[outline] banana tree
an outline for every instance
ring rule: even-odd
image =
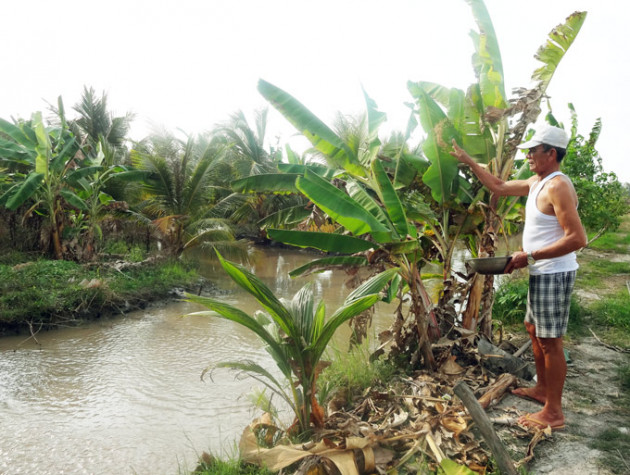
[[[480,162],[488,166],[488,170],[503,180],[521,176],[527,172],[524,167],[514,170],[516,146],[521,142],[529,124],[535,122],[540,112],[540,103],[560,61],[576,37],[586,16],[586,12],[577,12],[568,17],[565,23],[552,30],[546,43],[539,48],[535,56],[543,64],[531,76],[536,85],[531,89],[517,89],[515,98],[508,101],[505,91],[503,67],[497,38],[488,12],[482,0],[468,0],[480,32],[471,32],[475,48],[473,63],[477,79],[465,92],[425,82],[410,82],[407,87],[415,100],[421,124],[427,136],[424,149],[432,165],[423,176],[424,183],[430,187],[434,199],[440,203],[445,215],[453,202],[460,202],[477,218],[473,220],[484,225],[475,235],[475,243],[471,248],[473,254],[494,255],[497,245],[497,238],[506,217],[513,211],[519,200],[515,198],[498,198],[487,193],[471,175],[465,175],[470,186],[462,187],[462,176],[458,175],[457,164],[449,154],[451,141],[455,140]],[[468,303],[464,317],[464,325],[472,329],[480,321],[483,333],[490,335],[491,330],[491,312],[493,297],[493,276],[475,276],[467,299]],[[442,230],[447,231],[447,219],[442,220]],[[478,311],[481,304],[481,317]]]
[[[327,320],[324,300],[316,304],[309,284],[305,285],[290,301],[280,299],[254,275],[242,267],[225,259],[218,253],[223,268],[238,285],[256,298],[265,311],[252,316],[220,300],[188,294],[186,300],[206,306],[210,311],[197,312],[190,315],[216,316],[230,320],[251,330],[265,343],[267,351],[288,383],[284,385],[269,371],[260,365],[250,361],[228,362],[217,365],[247,372],[285,400],[294,412],[298,435],[307,436],[311,430],[311,424],[320,429],[324,423],[324,412],[316,401],[317,378],[323,366],[321,360],[329,342],[340,325],[374,305],[380,298],[379,293],[395,275],[394,270],[384,272],[367,281],[351,293],[340,307]]]
[[[103,232],[100,224],[108,214],[110,209],[120,207],[121,203],[116,201],[106,190],[110,183],[137,183],[147,178],[147,173],[120,165],[110,166],[103,164],[106,159],[99,143],[97,144],[96,155],[90,157],[83,162],[85,166],[68,175],[67,184],[72,187],[72,191],[67,191],[65,196],[72,196],[73,209],[67,211],[71,219],[73,226],[71,231],[66,238],[71,238],[65,247],[74,250],[74,256],[81,261],[89,261],[98,250],[98,244],[103,240]],[[123,209],[127,208],[127,204],[123,203]]]
[[[4,120],[0,121],[0,129],[9,139],[2,139],[0,143],[4,157],[20,160],[32,170],[12,187],[0,198],[9,210],[15,210],[28,200],[33,199],[34,202],[26,214],[41,208],[48,218],[54,254],[57,259],[63,259],[61,236],[63,226],[64,200],[72,204],[75,195],[66,187],[66,177],[74,171],[77,165],[75,158],[79,146],[63,123],[61,128],[47,130],[42,120],[41,112],[36,112],[33,116],[30,124],[26,123],[13,124]]]
[[[394,158],[378,157],[381,144],[376,131],[385,117],[366,94],[367,118],[362,140],[345,140],[315,116],[292,96],[273,85],[261,80],[258,91],[306,136],[325,159],[328,166],[292,164],[280,167],[284,174],[249,177],[234,183],[232,187],[241,192],[275,191],[299,193],[308,198],[324,221],[332,224],[332,232],[277,229],[268,229],[267,234],[273,239],[299,247],[309,247],[341,255],[332,256],[317,260],[292,272],[293,276],[323,268],[355,266],[370,266],[372,270],[395,269],[398,276],[390,292],[390,297],[398,292],[411,295],[413,302],[410,309],[413,317],[406,327],[401,309],[395,324],[395,345],[401,353],[406,351],[413,361],[422,359],[425,366],[431,368],[434,364],[430,341],[440,335],[433,308],[433,304],[424,285],[420,272],[425,254],[415,223],[409,220],[394,184],[396,171],[405,169],[399,162],[415,173],[425,165],[420,157],[412,157],[402,146]],[[317,223],[316,229],[322,229],[321,223]],[[397,287],[402,280],[404,285]]]
[[[58,102],[59,125],[55,127],[45,127],[40,112],[35,113],[29,122],[12,123],[0,119],[0,157],[15,164],[15,182],[0,198],[0,204],[4,204],[8,209],[14,211],[23,205],[28,204],[25,217],[34,212],[45,214],[49,223],[50,237],[55,258],[64,259],[67,247],[62,243],[64,233],[69,234],[86,232],[81,240],[86,251],[80,253],[87,258],[91,257],[93,250],[93,237],[99,233],[98,221],[104,206],[112,199],[101,190],[112,177],[136,180],[140,173],[121,167],[106,167],[102,165],[102,152],[92,156],[81,148],[67,125],[61,96]]]

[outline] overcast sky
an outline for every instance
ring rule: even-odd
[[[131,136],[138,141],[150,131],[151,123],[192,133],[209,129],[240,109],[248,115],[267,104],[256,89],[258,79],[265,79],[293,95],[330,125],[336,113],[355,114],[365,110],[361,86],[389,117],[382,131],[404,130],[408,116],[407,80],[424,80],[464,89],[475,80],[471,64],[473,45],[468,32],[476,27],[468,4],[463,0],[112,0],[106,1],[68,0],[26,0],[2,6],[0,118],[29,117],[33,111],[44,110],[61,95],[68,111],[79,100],[84,84],[108,95],[110,109],[120,115],[128,111],[136,114]],[[587,136],[596,118],[602,118],[603,128],[598,146],[606,171],[614,171],[623,182],[630,182],[630,169],[620,143],[627,134],[623,113],[627,110],[630,61],[629,3],[615,0],[485,0],[500,43],[508,94],[516,86],[530,86],[530,76],[538,64],[532,57],[552,29],[576,10],[589,12],[582,30],[560,65],[548,90],[556,116],[570,126],[567,104],[572,101],[578,111],[580,133]],[[271,108],[269,134],[298,145],[289,124]]]

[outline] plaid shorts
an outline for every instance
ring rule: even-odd
[[[570,271],[551,274],[530,275],[529,282],[529,289],[525,321],[534,325],[536,329],[536,336],[543,338],[557,338],[562,336],[567,332],[571,295],[575,281],[577,271]]]

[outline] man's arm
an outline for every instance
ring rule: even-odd
[[[533,251],[532,256],[535,260],[552,258],[562,256],[579,249],[585,246],[587,242],[586,235],[577,211],[577,197],[571,183],[566,179],[554,179],[547,184],[551,204],[555,215],[565,234],[560,239],[549,245]],[[504,271],[509,274],[514,270],[527,266],[527,252],[517,251],[512,254],[512,259]]]
[[[453,140],[453,151],[449,153],[456,158],[460,162],[468,166],[477,177],[483,185],[493,193],[500,196],[526,196],[529,192],[530,184],[530,180],[511,180],[506,182],[490,173],[475,161]]]
[[[578,250],[585,246],[587,242],[585,231],[580,219],[577,209],[577,197],[572,185],[566,178],[551,180],[547,185],[550,200],[557,219],[564,232],[564,236],[557,241],[543,248],[533,252],[534,259],[544,259],[562,256],[574,251]]]

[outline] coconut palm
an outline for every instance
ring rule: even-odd
[[[178,256],[187,248],[212,242],[214,246],[225,246],[234,249],[234,237],[227,220],[211,217],[212,208],[227,185],[231,170],[223,161],[224,147],[215,141],[209,140],[206,136],[178,138],[166,131],[157,131],[135,147],[131,152],[132,163],[139,169],[149,173],[149,178],[141,185],[140,200],[135,206],[142,214],[150,218],[158,231],[169,255]]]
[[[80,102],[73,106],[73,110],[79,115],[76,119],[67,119],[67,126],[76,138],[82,149],[82,153],[95,157],[99,150],[103,155],[103,165],[110,166],[124,163],[128,155],[127,138],[134,115],[129,112],[122,116],[116,116],[108,109],[108,96],[104,91],[99,99],[96,94],[95,90],[91,87],[84,86]],[[53,121],[58,125],[66,114],[57,107],[51,105],[51,109],[54,113]]]
[[[290,301],[280,299],[254,275],[242,267],[224,259],[219,253],[219,258],[224,269],[237,284],[256,298],[264,310],[252,316],[220,300],[192,295],[186,296],[189,301],[201,304],[212,311],[195,312],[191,315],[218,316],[232,321],[249,329],[262,339],[279,370],[286,379],[286,384],[281,383],[266,369],[260,365],[250,361],[230,362],[217,365],[247,372],[283,398],[295,413],[295,426],[299,435],[308,435],[311,425],[322,428],[324,420],[324,414],[316,399],[317,388],[316,383],[318,375],[322,369],[321,358],[336,330],[346,321],[369,308],[380,299],[379,293],[395,275],[393,270],[378,275],[354,290],[340,307],[327,320],[324,300],[316,304],[309,284],[305,285]]]
[[[225,145],[224,163],[229,163],[232,170],[231,177],[234,182],[252,176],[264,176],[277,173],[277,167],[282,157],[281,151],[273,147],[267,148],[265,143],[266,137],[268,109],[263,109],[255,112],[255,118],[253,128],[249,123],[243,112],[239,111],[231,116],[230,120],[216,129],[215,133]],[[230,217],[231,221],[238,224],[241,233],[254,237],[260,234],[261,229],[272,223],[276,224],[287,219],[293,221],[298,217],[304,217],[307,201],[298,195],[263,193],[257,195],[240,193],[237,185],[232,192],[215,205],[213,212],[215,216]],[[287,153],[290,162],[299,160],[296,154],[287,146]]]

